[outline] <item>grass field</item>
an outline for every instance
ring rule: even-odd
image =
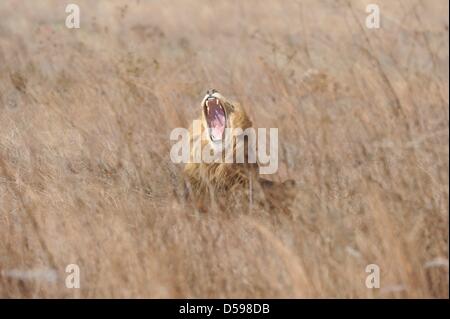
[[[2,0],[0,4],[0,297],[52,298],[117,297],[246,297],[441,298],[449,296],[448,242],[449,236],[449,65],[448,0],[377,0],[381,11],[381,29],[367,29],[365,5],[375,1],[254,1],[110,1]],[[256,127],[279,128],[280,170],[270,178],[278,182],[292,177],[297,183],[297,195],[288,215],[264,209],[241,210],[236,207],[200,213],[180,196],[182,165],[171,163],[169,134],[175,127],[188,127],[200,113],[200,100],[210,87],[243,104]],[[80,4],[81,28],[67,30],[65,7],[70,1]],[[78,264],[81,276],[80,289],[67,289],[65,284],[67,264]],[[380,288],[368,289],[365,284],[368,264],[378,264],[380,271]]]

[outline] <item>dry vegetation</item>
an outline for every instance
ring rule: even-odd
[[[446,0],[379,1],[382,15],[382,29],[369,31],[364,25],[366,1],[76,1],[81,7],[81,30],[65,29],[65,1],[0,1],[0,297],[348,297],[361,298],[448,297],[449,95],[448,4]],[[262,209],[245,210],[235,204],[226,211],[198,212],[180,197],[181,166],[169,162],[170,132],[175,127],[187,127],[199,114],[199,103],[207,88],[215,88],[242,103],[258,127],[279,127],[281,169],[273,180],[296,179],[299,191],[288,215]],[[81,269],[81,290],[71,290],[64,287],[66,264],[77,263]],[[367,289],[365,266],[374,263],[381,268],[381,289]]]

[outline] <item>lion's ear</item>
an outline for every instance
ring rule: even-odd
[[[235,111],[235,103],[226,102],[227,106],[231,111]]]

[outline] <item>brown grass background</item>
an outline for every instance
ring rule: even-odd
[[[252,1],[142,1],[76,1],[81,7],[81,29],[65,29],[65,5],[73,1],[35,1],[3,0],[0,4],[0,297],[114,297],[253,297],[448,298],[449,170],[449,77],[448,0],[422,0],[376,1],[381,10],[381,29],[372,30],[365,28],[366,4],[374,1]],[[279,182],[289,177],[298,181],[297,195],[289,215],[262,209],[244,210],[235,205],[224,211],[211,210],[201,214],[179,196],[182,166],[171,163],[169,132],[176,127],[187,127],[199,113],[199,102],[208,88],[216,88],[226,96],[242,103],[257,127],[278,127],[280,139],[280,171],[270,178]],[[81,289],[65,289],[65,265],[77,263],[81,270]],[[366,289],[366,265],[378,264],[381,272],[381,289]]]

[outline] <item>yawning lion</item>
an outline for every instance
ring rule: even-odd
[[[237,161],[225,162],[225,150],[221,154],[219,160],[215,162],[193,161],[185,165],[184,172],[190,194],[194,196],[196,202],[204,205],[205,201],[213,197],[216,202],[222,199],[228,200],[235,195],[253,196],[262,189],[266,199],[279,200],[281,189],[284,194],[286,188],[291,188],[293,181],[289,181],[282,184],[276,184],[268,180],[260,178],[258,172],[258,163],[254,161],[254,155],[248,145],[254,141],[249,141],[249,137],[241,133],[252,126],[252,122],[241,105],[237,103],[231,102],[214,89],[207,92],[201,103],[201,130],[195,130],[191,127],[190,132],[191,158],[201,158],[205,148],[216,150],[222,150],[228,145],[232,150],[232,159],[236,159],[237,154],[243,154],[243,161]],[[237,134],[229,134],[229,131],[235,132],[238,128]]]

